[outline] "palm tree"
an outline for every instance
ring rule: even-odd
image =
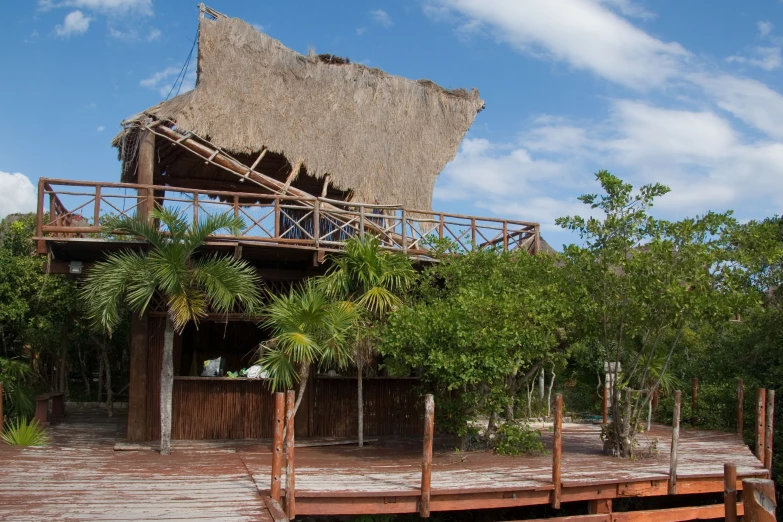
[[[331,257],[331,265],[324,276],[319,279],[319,284],[328,297],[346,300],[354,304],[358,312],[355,324],[355,338],[357,342],[354,358],[357,368],[358,420],[358,445],[363,446],[363,365],[372,355],[372,342],[374,331],[386,318],[388,314],[402,304],[401,296],[413,283],[415,272],[409,259],[404,255],[383,250],[377,237],[370,234],[358,237],[351,238],[346,242],[343,252]]]
[[[86,305],[87,316],[94,325],[110,335],[120,320],[123,306],[136,313],[144,314],[156,292],[162,296],[167,304],[163,360],[161,375],[161,454],[168,455],[170,451],[172,389],[173,385],[173,339],[175,331],[180,334],[187,324],[204,318],[210,310],[217,313],[229,313],[240,307],[247,313],[255,313],[261,304],[259,288],[261,283],[254,270],[246,261],[228,256],[211,255],[199,256],[198,250],[210,235],[225,229],[237,235],[244,225],[242,220],[230,214],[210,216],[189,226],[182,212],[158,208],[150,213],[150,220],[124,217],[110,219],[105,225],[106,230],[116,234],[139,236],[147,241],[149,249],[142,252],[128,250],[108,255],[104,261],[98,262],[87,273],[81,293]]]
[[[270,295],[270,302],[262,312],[265,317],[262,326],[269,328],[272,334],[271,340],[260,347],[260,357],[258,363],[266,374],[273,389],[280,391],[292,388],[295,381],[300,382],[294,412],[298,410],[306,388],[311,365],[316,364],[327,367],[344,368],[350,361],[351,356],[349,335],[356,320],[356,310],[352,303],[342,301],[330,302],[322,291],[310,280],[300,287],[293,288],[287,295]]]

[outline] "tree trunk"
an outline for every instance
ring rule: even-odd
[[[310,364],[303,364],[299,371],[299,379],[300,385],[294,409],[294,417],[297,412],[303,398],[307,385],[309,377],[310,368]]]
[[[508,405],[507,403],[505,416],[507,422],[513,422],[515,419],[515,398],[511,396]]]
[[[87,397],[91,396],[91,388],[87,373],[85,358],[82,352],[81,348],[77,343],[77,355],[79,360],[81,373],[82,378],[85,385]]]
[[[164,336],[163,360],[161,369],[160,398],[161,434],[161,442],[160,453],[163,455],[169,455],[170,451],[172,412],[173,372],[173,358],[174,330],[172,320],[167,315]]]
[[[112,389],[111,366],[109,362],[105,339],[105,337],[101,346],[101,356],[105,373],[106,399],[108,407],[108,416],[113,417],[113,393]]]
[[[647,420],[646,431],[649,432],[651,428],[651,421],[652,405],[652,401],[648,401],[648,411]]]
[[[61,330],[61,345],[58,369],[58,390],[61,394],[66,392],[67,379],[66,377],[67,371],[68,334],[69,332],[70,317],[68,317],[63,324]]]
[[[555,366],[553,362],[551,378],[550,383],[548,388],[547,399],[547,417],[551,417],[551,401],[552,391],[556,376],[555,371]],[[544,370],[542,368],[542,375]]]
[[[488,420],[487,431],[487,436],[496,431],[497,419],[497,412],[493,410],[490,415]]]
[[[357,362],[357,414],[357,424],[358,446],[363,448],[364,440],[364,434],[363,425],[364,421],[363,408],[363,363],[360,356]]]
[[[544,399],[545,389],[545,370],[542,368],[538,378],[539,396],[539,398],[543,400]]]

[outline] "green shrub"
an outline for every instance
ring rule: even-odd
[[[9,421],[6,425],[5,430],[0,434],[0,438],[7,444],[17,446],[44,446],[50,444],[50,438],[47,430],[38,423],[36,419],[27,420],[18,416],[15,420]]]
[[[531,428],[527,425],[522,426],[511,423],[507,423],[498,428],[494,445],[494,449],[497,454],[504,455],[518,456],[522,454],[537,453],[545,453],[545,448],[541,440],[541,435],[539,431]]]

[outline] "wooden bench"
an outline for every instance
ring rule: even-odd
[[[64,402],[64,393],[60,392],[55,392],[53,393],[48,393],[37,396],[36,401],[35,418],[40,424],[44,425],[48,423],[49,417],[49,401],[52,400],[51,417],[63,417],[65,413]]]

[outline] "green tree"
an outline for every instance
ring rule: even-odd
[[[290,389],[297,380],[300,384],[295,405],[296,413],[304,395],[311,366],[315,364],[324,367],[342,368],[348,365],[351,359],[351,330],[356,321],[356,310],[352,303],[341,301],[332,303],[311,279],[301,287],[292,289],[288,294],[270,296],[270,302],[263,310],[264,320],[261,324],[272,332],[271,340],[261,347],[259,364],[266,373],[273,389],[279,391]]]
[[[196,322],[205,317],[210,310],[217,313],[230,313],[241,307],[246,313],[255,313],[260,307],[260,281],[252,267],[244,260],[215,255],[199,256],[199,249],[210,235],[224,229],[236,234],[244,227],[242,220],[229,214],[210,216],[190,226],[182,213],[163,209],[155,209],[150,214],[151,220],[130,218],[112,219],[106,223],[106,229],[143,238],[150,248],[141,252],[128,250],[108,255],[105,260],[97,263],[87,272],[81,294],[84,301],[88,317],[94,325],[110,335],[119,323],[123,306],[140,315],[146,311],[155,294],[159,293],[167,303],[167,309],[161,377],[161,454],[170,454],[171,406],[173,382],[173,337],[175,332],[181,333],[189,322]]]
[[[604,191],[604,195],[588,194],[579,198],[603,218],[564,217],[556,220],[561,226],[578,233],[584,242],[583,246],[572,245],[565,249],[564,256],[571,286],[582,288],[586,297],[581,335],[597,349],[597,356],[604,362],[621,364],[622,372],[619,376],[615,365],[611,384],[612,424],[606,440],[607,450],[626,457],[632,453],[641,414],[666,376],[684,333],[704,321],[725,321],[736,311],[741,297],[736,284],[736,266],[730,263],[729,236],[736,224],[729,214],[709,213],[700,217],[673,222],[653,218],[648,212],[655,199],[670,191],[661,184],[645,185],[635,194],[632,186],[603,170],[595,175]],[[632,390],[631,384],[646,386],[646,390]]]
[[[401,254],[383,250],[377,237],[369,235],[348,239],[341,253],[330,258],[331,263],[325,275],[318,280],[318,284],[331,299],[351,302],[357,311],[354,332],[356,347],[354,358],[357,367],[358,421],[358,445],[363,447],[363,393],[362,384],[364,363],[372,357],[377,328],[384,322],[388,314],[402,304],[401,296],[412,284],[416,275],[409,258]]]
[[[422,274],[411,304],[392,313],[383,332],[381,348],[386,364],[407,373],[411,368],[438,394],[438,426],[449,432],[467,435],[468,421],[480,414],[493,416],[505,409],[509,420],[513,420],[515,404],[523,385],[529,383],[543,365],[563,359],[571,345],[570,334],[579,300],[574,297],[564,283],[562,270],[555,257],[543,254],[534,256],[522,251],[506,252],[483,250],[456,256],[446,255]]]

